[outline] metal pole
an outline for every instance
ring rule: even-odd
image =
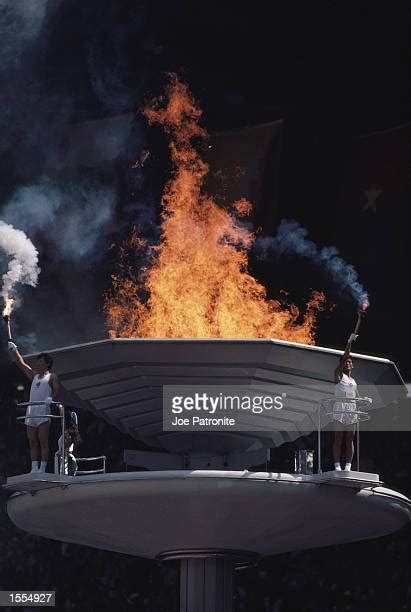
[[[64,406],[61,404],[59,404],[59,409],[61,417],[62,425],[62,449],[61,456],[60,475],[64,475],[65,473],[65,423]]]
[[[357,416],[358,419],[357,424],[357,471],[360,471],[359,465],[360,459],[360,454],[359,456],[360,450],[360,422],[358,414]]]
[[[3,318],[4,321],[6,326],[7,340],[9,341],[13,341],[11,331],[10,315],[4,315]]]
[[[319,403],[318,410],[318,461],[317,472],[320,473],[322,472],[321,459],[321,406],[322,408],[321,403]]]

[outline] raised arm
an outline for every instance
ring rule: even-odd
[[[57,397],[59,392],[60,386],[59,382],[58,377],[55,373],[51,373],[50,378],[50,385],[52,389],[52,397],[54,401]]]
[[[30,381],[34,379],[34,372],[32,368],[25,362],[18,349],[16,344],[12,341],[8,341],[8,348],[12,353],[18,366],[26,375]]]
[[[343,365],[346,359],[350,357],[352,342],[356,340],[358,336],[353,333],[348,339],[346,347],[344,353],[341,357],[339,363],[336,368],[334,372],[334,380],[336,384],[341,380],[343,371]]]

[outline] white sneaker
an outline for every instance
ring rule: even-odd
[[[39,470],[39,462],[35,460],[32,460],[31,463],[31,469],[30,473],[37,473]]]
[[[341,466],[337,466],[333,469],[336,471],[342,471],[342,470]]]
[[[351,464],[347,464],[344,469],[344,471],[351,471]]]

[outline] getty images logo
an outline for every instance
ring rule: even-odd
[[[273,410],[281,410],[284,406],[284,400],[286,397],[286,393],[282,393],[278,395],[251,395],[253,394],[236,395],[226,394],[222,392],[217,394],[201,393],[196,392],[189,395],[174,395],[171,399],[171,410],[173,414],[179,414],[194,411],[205,412],[212,415],[219,411],[249,411],[255,414],[260,414],[266,411]]]

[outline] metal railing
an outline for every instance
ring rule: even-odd
[[[81,457],[79,458],[75,457],[76,462],[86,462],[93,461],[102,460],[102,467],[97,469],[91,470],[78,470],[76,471],[76,475],[84,475],[101,473],[105,473],[106,467],[106,456],[98,456],[94,457],[86,457],[88,458]]]
[[[68,464],[70,458],[77,466],[79,462],[90,462],[100,460],[102,460],[102,467],[100,468],[89,470],[78,470],[76,466],[73,475],[77,476],[80,475],[88,475],[93,474],[106,473],[106,456],[86,457],[77,457],[72,453],[66,450],[65,453],[65,457],[63,471],[64,475],[69,473]],[[55,454],[55,473],[61,473],[62,454],[59,449]]]
[[[329,405],[334,405],[334,403],[355,403],[356,406],[360,405],[369,406],[372,402],[371,398],[358,397],[354,398],[334,397],[325,398],[321,400],[318,406],[318,429],[317,433],[318,445],[318,461],[317,472],[322,474],[322,452],[321,439],[322,417],[322,412],[327,409],[329,409]],[[371,418],[367,411],[355,409],[357,410],[332,410],[332,411],[324,412],[324,416],[332,417],[341,414],[356,415],[356,421],[352,424],[356,426],[356,455],[357,471],[359,471],[360,461],[360,422],[367,421]]]

